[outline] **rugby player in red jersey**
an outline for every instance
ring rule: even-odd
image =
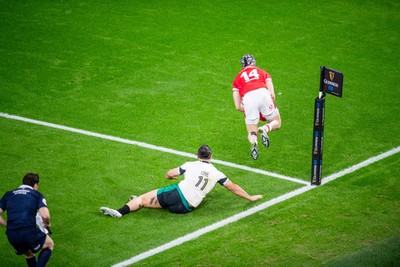
[[[261,132],[261,139],[262,143],[265,147],[269,147],[270,141],[269,142],[268,132],[279,129],[281,126],[281,119],[279,111],[275,103],[275,94],[271,76],[263,69],[256,67],[256,60],[252,55],[246,54],[241,59],[242,69],[236,76],[232,84],[233,98],[236,109],[241,112],[244,112],[246,127],[248,134],[248,139],[251,145],[250,155],[254,160],[258,159],[258,132]],[[259,127],[259,119],[268,121],[265,125]]]

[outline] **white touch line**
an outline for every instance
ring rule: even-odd
[[[197,238],[209,232],[213,231],[226,225],[237,221],[279,203],[299,195],[317,187],[315,186],[307,185],[261,204],[223,220],[210,225],[193,232],[160,246],[137,255],[129,259],[114,265],[111,267],[121,267],[130,265],[174,247]],[[331,175],[324,179],[323,180],[322,184],[325,184],[343,176],[356,171],[359,169],[367,166],[385,158],[400,152],[400,147],[398,147],[389,151],[352,166],[344,170]]]
[[[21,121],[44,126],[62,130],[81,134],[85,135],[104,139],[137,146],[159,151],[173,154],[177,155],[196,159],[198,157],[194,154],[180,151],[163,147],[153,145],[142,142],[135,141],[112,136],[93,132],[79,129],[56,124],[46,122],[27,118],[0,112],[0,117]],[[276,178],[290,181],[306,185],[310,183],[301,179],[300,179],[262,170],[224,161],[213,159],[213,163],[219,164],[231,167],[265,175]]]
[[[321,182],[322,185],[327,183],[340,177],[345,176],[345,175],[356,171],[364,167],[374,163],[378,161],[393,155],[400,152],[400,146],[386,152],[370,158],[358,164],[352,166],[343,170],[328,176],[322,179]]]
[[[158,247],[137,255],[123,262],[113,265],[113,267],[118,267],[127,266],[169,249],[173,247],[177,246],[189,241],[197,238],[209,232],[213,231],[226,225],[237,221],[267,208],[288,199],[312,189],[312,185],[308,185],[288,193],[259,205],[220,221],[183,236],[165,244]]]

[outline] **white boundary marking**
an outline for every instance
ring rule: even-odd
[[[137,255],[129,259],[114,265],[111,267],[118,267],[127,266],[140,261],[144,259],[148,258],[154,255],[197,238],[205,234],[215,230],[224,226],[228,224],[232,223],[256,213],[281,202],[303,193],[315,188],[315,186],[307,185],[293,191],[285,194],[261,204],[247,210],[234,215],[225,219],[221,221],[217,222],[193,232],[160,246]]]
[[[142,142],[130,140],[112,136],[79,129],[61,125],[27,118],[0,112],[0,117],[26,122],[34,124],[62,130],[77,133],[84,135],[95,137],[118,142],[133,145],[150,149],[182,156],[196,159],[197,157],[193,152],[193,154],[176,150],[158,146]],[[259,169],[247,167],[247,166],[237,164],[224,161],[213,159],[213,163],[215,163],[260,174],[276,178],[290,181],[298,183],[305,185],[309,184],[309,182],[297,178],[285,176],[280,174],[275,173]]]
[[[258,173],[277,178],[304,184],[307,184],[300,188],[263,203],[247,210],[234,215],[228,218],[205,227],[169,242],[165,244],[137,255],[127,260],[114,265],[113,267],[127,266],[179,245],[197,238],[209,232],[213,231],[226,225],[237,221],[279,203],[304,193],[316,187],[302,180],[262,170],[252,168],[245,166],[213,159],[213,162],[224,165],[249,171]],[[1,117],[27,122],[86,135],[138,146],[192,158],[197,158],[192,154],[149,144],[92,132],[64,126],[26,118],[21,117],[0,112]],[[339,178],[400,152],[400,146],[393,149],[368,159],[360,163],[328,176],[321,181],[321,185],[325,184]]]
[[[370,158],[358,164],[352,166],[343,170],[328,176],[322,179],[321,182],[322,185],[327,183],[340,177],[344,176],[348,174],[356,171],[360,169],[376,162],[393,155],[400,152],[400,146],[386,152]]]
[[[121,267],[130,265],[174,247],[197,238],[209,232],[213,231],[226,225],[232,223],[268,208],[274,205],[299,195],[317,187],[318,186],[307,185],[261,204],[223,220],[210,225],[193,232],[160,246],[137,255],[129,259],[114,265],[111,267]],[[358,164],[352,166],[344,170],[331,175],[321,180],[321,184],[323,185],[336,179],[358,170],[371,164],[400,152],[400,146],[398,147],[374,157],[368,159]]]

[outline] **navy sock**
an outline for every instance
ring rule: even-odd
[[[36,267],[36,260],[35,255],[34,257],[28,258],[26,258],[26,261],[29,267]]]
[[[47,248],[48,249],[43,249],[40,253],[38,257],[37,267],[41,267],[46,265],[52,253],[52,250]]]
[[[124,205],[123,207],[117,210],[121,215],[124,215],[130,213],[130,209],[128,205]]]

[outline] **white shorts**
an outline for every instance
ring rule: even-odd
[[[258,124],[260,117],[260,113],[269,121],[275,117],[279,115],[279,111],[276,107],[272,99],[271,94],[269,90],[265,88],[261,88],[259,89],[253,90],[245,94],[243,98],[243,102],[245,113],[245,120],[246,124]]]

